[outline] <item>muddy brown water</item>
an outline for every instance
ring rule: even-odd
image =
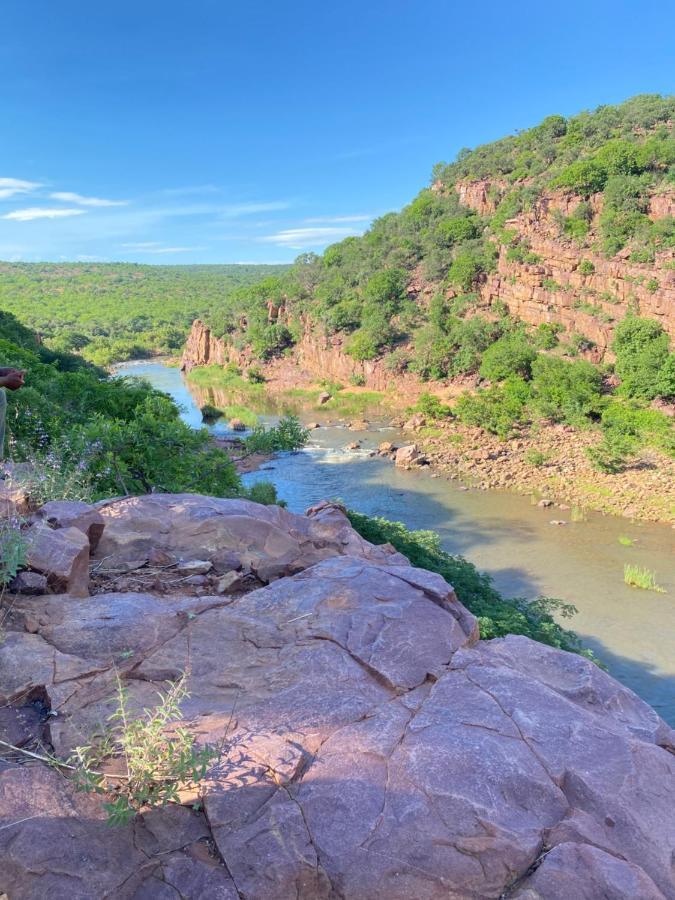
[[[443,547],[451,553],[460,554],[491,575],[497,588],[506,596],[560,598],[577,606],[578,614],[566,622],[600,658],[614,676],[649,702],[671,725],[675,722],[675,531],[668,526],[642,523],[596,513],[538,507],[535,499],[502,491],[467,490],[460,482],[423,470],[407,472],[395,469],[391,462],[368,455],[383,440],[401,443],[400,431],[373,423],[367,432],[353,432],[327,414],[295,409],[305,421],[322,421],[322,427],[312,432],[310,446],[298,453],[280,454],[260,470],[243,477],[246,483],[271,480],[292,511],[299,512],[322,498],[339,498],[357,511],[403,522],[410,528],[431,529],[439,533]],[[194,428],[202,425],[199,406],[213,398],[208,389],[198,389],[187,383],[179,371],[154,360],[119,365],[119,373],[147,378],[155,387],[172,395],[182,408],[183,419]],[[626,562],[651,569],[666,592],[662,594],[630,588],[622,580]],[[281,411],[273,400],[261,402],[260,419],[271,423]],[[220,421],[209,429],[215,433],[230,434],[226,422]],[[360,451],[347,451],[344,446],[354,440],[362,442]],[[633,546],[623,546],[618,538],[631,538]],[[551,520],[565,520],[565,526],[550,525]]]

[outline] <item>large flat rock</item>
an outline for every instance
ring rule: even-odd
[[[455,900],[510,897],[520,900],[675,899],[672,857],[675,840],[675,740],[653,709],[590,662],[519,636],[480,643],[475,622],[444,580],[358,538],[337,508],[325,505],[306,518],[249,503],[239,507],[203,498],[153,498],[116,509],[108,551],[135,554],[157,546],[157,511],[176,509],[191,535],[182,539],[168,520],[162,526],[163,550],[202,559],[226,550],[261,560],[291,540],[300,570],[240,597],[114,593],[81,600],[56,596],[17,598],[6,640],[0,646],[0,668],[6,704],[39,694],[52,706],[46,726],[56,753],[63,755],[106,722],[118,673],[125,680],[132,705],[150,706],[166,682],[188,671],[190,695],[183,705],[187,724],[200,741],[226,741],[226,753],[206,778],[204,812],[170,809],[149,812],[122,829],[105,826],[100,797],[76,795],[68,779],[39,765],[7,764],[0,772],[0,888],[13,900],[29,898],[244,898],[250,900]],[[115,520],[127,516],[136,524],[127,546]],[[29,621],[35,634],[20,630]]]

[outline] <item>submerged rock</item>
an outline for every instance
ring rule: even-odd
[[[49,699],[49,737],[57,755],[65,755],[106,720],[118,672],[123,679],[133,708],[152,706],[166,681],[190,669],[186,724],[203,741],[226,741],[226,754],[204,781],[204,813],[174,807],[148,812],[123,828],[108,828],[99,796],[77,794],[70,780],[41,765],[0,769],[0,888],[14,900],[64,896],[88,898],[273,898],[277,900],[439,900],[509,896],[524,900],[675,898],[671,854],[675,839],[675,742],[673,733],[644,702],[586,659],[517,636],[478,642],[477,623],[441,576],[413,567],[392,548],[371,546],[354,532],[339,505],[322,503],[301,517],[274,507],[202,497],[157,495],[114,503],[103,511],[108,524],[97,553],[138,554],[148,542],[184,558],[206,560],[217,554],[278,572],[273,583],[242,596],[158,597],[148,594],[101,594],[85,601],[60,597],[16,598],[14,629],[31,615],[40,623],[38,635],[11,629],[0,647],[0,704],[9,705],[34,692]],[[222,575],[230,590],[246,571]]]

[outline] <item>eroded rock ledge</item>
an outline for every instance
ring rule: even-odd
[[[191,898],[414,900],[500,898],[571,900],[674,898],[675,764],[673,733],[645,703],[586,660],[517,636],[479,643],[475,621],[440,576],[414,568],[391,547],[374,547],[359,537],[338,508],[324,503],[304,517],[251,503],[190,496],[154,495],[111,503],[99,510],[107,525],[96,549],[95,566],[134,564],[153,554],[249,569],[264,586],[251,591],[216,595],[101,593],[84,600],[65,595],[11,598],[13,612],[0,653],[0,730],[10,742],[31,748],[38,733],[60,756],[85,739],[106,716],[116,667],[136,704],[150,705],[165,681],[189,669],[191,695],[185,706],[186,720],[202,741],[228,739],[229,751],[207,780],[204,812],[182,807],[151,811],[123,829],[106,826],[99,798],[75,793],[70,782],[52,769],[14,759],[0,763],[0,890],[12,900],[108,898]],[[40,726],[26,702],[37,697],[53,714]]]

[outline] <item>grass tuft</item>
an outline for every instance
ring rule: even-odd
[[[660,593],[665,593],[665,590],[656,583],[656,579],[655,573],[645,568],[629,564],[624,565],[624,582],[629,586],[645,590],[649,590]]]

